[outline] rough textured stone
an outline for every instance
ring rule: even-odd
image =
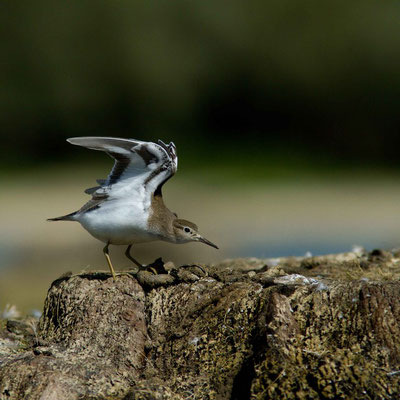
[[[363,252],[341,254],[323,257],[287,258],[268,260],[229,260],[211,267],[195,265],[178,268],[172,265],[158,276],[145,271],[139,276],[121,275],[115,283],[108,275],[96,273],[76,276],[65,276],[55,281],[49,289],[42,316],[38,326],[31,318],[0,322],[0,399],[11,399],[226,399],[400,399],[400,277],[398,253],[377,250],[368,254]]]
[[[106,275],[94,274],[62,278],[52,283],[46,299],[43,315],[38,328],[39,342],[33,343],[31,348],[15,357],[2,359],[0,393],[13,399],[36,398],[47,399],[57,392],[57,399],[76,399],[82,394],[110,395],[116,398],[126,392],[138,377],[145,363],[145,343],[147,339],[147,332],[144,309],[145,296],[142,287],[132,277],[120,276],[115,283]]]

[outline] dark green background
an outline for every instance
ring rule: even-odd
[[[151,140],[159,138],[176,141],[180,154],[189,154],[194,165],[206,157],[213,163],[240,163],[242,168],[253,163],[260,165],[295,163],[317,165],[325,159],[329,166],[353,166],[398,167],[400,80],[400,3],[396,1],[300,1],[296,0],[256,1],[58,1],[42,0],[37,1],[7,1],[0,4],[1,56],[0,120],[3,164],[11,161],[15,166],[69,158],[71,150],[64,142],[65,137],[84,135],[109,135]]]

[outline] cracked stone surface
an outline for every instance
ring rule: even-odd
[[[114,283],[109,275],[95,272],[74,276],[64,276],[53,282],[49,290],[40,322],[27,318],[0,321],[0,399],[122,399],[348,399],[400,399],[400,252],[376,250],[370,253],[362,252],[303,258],[285,258],[270,260],[248,259],[228,260],[213,266],[197,265],[178,267],[168,262],[158,275],[143,270],[137,275],[120,275]]]

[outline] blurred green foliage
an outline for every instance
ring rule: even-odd
[[[363,164],[398,164],[400,85],[400,2],[392,0],[381,2],[367,0],[303,1],[294,0],[246,1],[233,0],[229,2],[201,0],[185,1],[75,1],[59,2],[41,0],[35,1],[4,1],[0,6],[1,53],[0,74],[2,78],[0,123],[2,139],[2,160],[18,164],[60,159],[68,149],[63,138],[82,135],[110,135],[152,140],[159,138],[176,141],[180,150],[192,155],[195,164],[206,156],[216,163],[229,160],[236,164],[252,158],[259,160],[301,157],[317,164],[326,157],[334,164],[342,161]]]

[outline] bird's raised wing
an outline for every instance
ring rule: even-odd
[[[177,169],[177,162],[176,147],[172,142],[167,145],[160,140],[156,143],[139,141],[132,139],[105,137],[78,137],[67,139],[69,143],[91,149],[103,151],[110,155],[115,161],[114,165],[106,180],[98,180],[99,186],[87,189],[85,192],[93,196],[91,201],[84,206],[80,211],[82,212],[97,206],[107,199],[120,199],[145,193],[149,196],[155,193],[161,195],[161,187],[168,179],[174,175]]]

